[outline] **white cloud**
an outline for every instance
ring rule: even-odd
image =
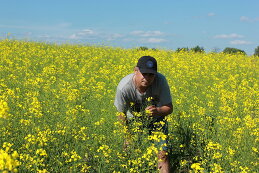
[[[76,34],[73,34],[68,37],[71,39],[77,39],[78,38]]]
[[[235,33],[231,33],[233,34],[223,34],[214,36],[214,38],[224,39],[233,38],[243,38],[244,36],[243,35],[239,35]]]
[[[51,36],[47,34],[43,34],[38,36],[40,37],[38,38],[43,38],[48,39],[46,38],[51,38]]]
[[[259,21],[259,17],[254,18],[250,18],[246,16],[241,16],[240,19],[240,21],[245,22],[255,22]]]
[[[76,34],[81,35],[83,36],[86,35],[92,35],[96,34],[93,30],[89,29],[85,29],[81,31]]]
[[[73,34],[68,37],[71,39],[81,39],[86,38],[90,36],[96,36],[98,33],[90,29],[84,29],[80,31]]]
[[[25,26],[11,25],[0,25],[0,28],[7,28],[20,29],[27,29],[29,28]]]
[[[64,28],[72,26],[72,24],[67,22],[65,22],[57,24],[57,27]]]
[[[240,21],[247,22],[251,22],[251,19],[245,16],[241,16],[240,19]]]
[[[168,41],[167,40],[160,38],[150,38],[146,39],[141,40],[146,43],[160,43]]]
[[[231,43],[229,44],[236,45],[248,45],[253,43],[248,41],[242,40],[234,40],[229,42]]]
[[[144,37],[149,37],[160,36],[164,34],[160,31],[132,31],[131,34],[132,35]]]
[[[136,41],[132,38],[125,38],[123,39],[122,40],[122,41],[127,42],[134,42]]]
[[[208,16],[215,16],[216,14],[212,12],[208,13]]]
[[[114,33],[98,32],[97,31],[90,29],[85,29],[81,30],[75,33],[72,34],[67,38],[75,40],[77,39],[78,40],[99,40],[97,39],[104,41],[111,41],[124,37],[124,35],[118,33]]]
[[[122,34],[113,33],[115,34],[111,34],[107,36],[107,40],[110,41],[120,38],[124,37],[123,36]]]

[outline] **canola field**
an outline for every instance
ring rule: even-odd
[[[40,173],[53,172],[110,172],[114,173],[125,172],[157,172],[157,159],[156,155],[159,149],[153,143],[161,134],[148,135],[137,123],[134,128],[134,144],[128,149],[123,148],[126,127],[118,123],[116,110],[113,104],[116,88],[121,78],[132,72],[137,60],[142,56],[147,55],[155,57],[158,62],[158,71],[165,75],[168,81],[173,99],[174,110],[172,114],[167,117],[169,124],[169,142],[171,165],[174,170],[180,172],[257,172],[259,161],[258,93],[259,85],[258,78],[259,58],[240,54],[236,55],[217,53],[176,52],[168,50],[149,50],[127,49],[99,46],[75,45],[66,44],[62,45],[11,40],[0,40],[0,172],[36,172]]]

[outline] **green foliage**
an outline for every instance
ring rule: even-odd
[[[258,45],[255,49],[254,55],[257,56],[259,56],[259,47]]]
[[[184,47],[182,48],[177,48],[176,52],[180,52],[183,51],[188,52],[189,50],[189,48],[188,47]]]
[[[148,50],[148,47],[142,46],[141,46],[137,49],[143,51],[144,51]]]
[[[204,48],[199,46],[197,46],[190,49],[192,50],[190,51],[197,52],[195,53],[200,52],[204,52]]]
[[[192,51],[197,53],[198,52],[205,52],[203,47],[197,46],[196,46],[192,48],[185,47],[181,48],[177,48],[176,52],[180,52],[183,51],[187,52]]]
[[[234,54],[241,53],[246,55],[245,51],[235,48],[232,48],[228,47],[224,49],[223,52],[229,54]]]

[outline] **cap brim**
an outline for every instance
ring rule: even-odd
[[[139,69],[141,73],[146,73],[157,74],[157,71],[156,71],[152,69],[140,69],[142,68]]]

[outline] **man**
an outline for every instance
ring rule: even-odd
[[[144,111],[148,112],[149,116],[152,117],[152,121],[149,125],[150,130],[154,130],[154,123],[157,122],[163,121],[162,132],[167,135],[167,123],[164,117],[172,113],[173,108],[171,96],[169,87],[166,78],[162,74],[157,72],[157,63],[156,59],[150,56],[142,56],[138,61],[137,65],[134,69],[134,73],[128,75],[122,79],[118,85],[114,104],[120,113],[118,118],[122,123],[126,124],[130,119],[134,119],[134,112],[139,112]],[[165,145],[162,150],[163,151],[159,151],[158,156],[159,161],[158,165],[158,169],[162,172],[169,172],[169,167],[170,167],[167,149]],[[152,105],[147,105],[148,98],[152,98]],[[161,139],[160,143],[166,143],[167,141]]]

